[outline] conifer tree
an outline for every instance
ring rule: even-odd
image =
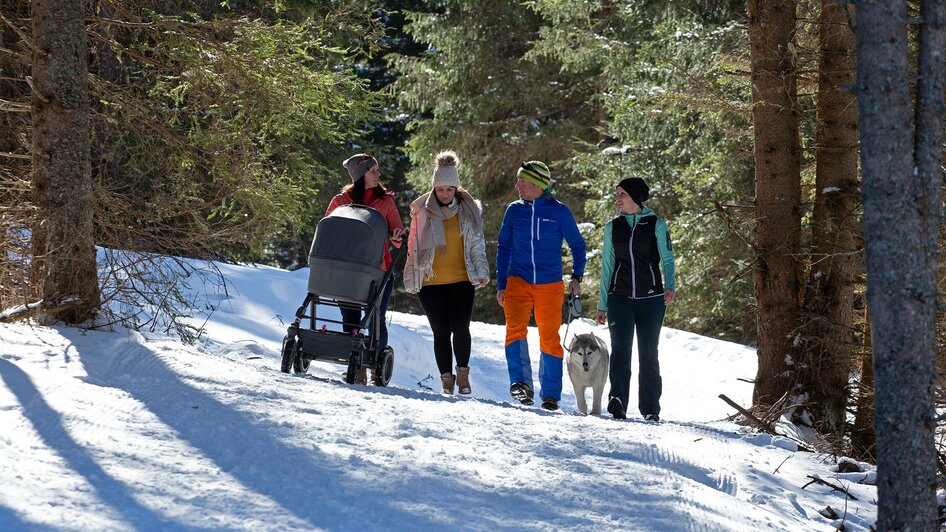
[[[89,91],[87,81],[87,44],[82,0],[33,0],[31,13],[33,41],[32,76],[33,95],[32,112],[32,190],[39,217],[33,228],[33,283],[41,288],[46,321],[84,322],[93,316],[99,307],[99,289],[93,233],[93,206],[90,155]]]
[[[318,208],[311,199],[320,189],[337,189],[344,173],[339,166],[375,115],[381,100],[352,72],[353,54],[339,46],[370,40],[374,30],[364,6],[300,3],[193,4],[163,2],[94,4],[85,15],[88,43],[80,55],[93,58],[81,79],[91,81],[85,104],[92,100],[90,133],[72,135],[61,147],[95,155],[90,176],[70,183],[90,183],[94,240],[82,240],[83,247],[103,246],[110,273],[102,284],[113,311],[124,297],[131,321],[138,315],[135,305],[165,305],[178,292],[173,286],[180,278],[153,263],[141,265],[155,255],[131,255],[125,252],[147,252],[189,257],[261,260],[271,253],[278,234],[298,228],[311,238],[312,224],[304,221],[307,213]],[[18,2],[4,2],[0,7],[4,19],[3,82],[2,118],[15,129],[3,132],[6,157],[42,158],[42,143],[34,151],[20,140],[29,136],[29,125],[12,114],[29,105],[26,75],[31,65],[32,33]],[[38,258],[46,251],[44,228],[28,234],[30,205],[15,187],[30,177],[18,166],[3,164],[0,206],[5,214],[0,246],[8,260],[0,263],[3,300],[11,305],[28,301],[25,280],[29,263],[40,269],[44,265],[15,247],[24,235],[32,235]],[[179,310],[187,312],[188,302],[179,300]]]
[[[748,4],[750,53],[753,93],[753,121],[756,185],[757,261],[755,265],[755,288],[758,318],[758,368],[753,397],[754,403],[772,405],[792,389],[794,371],[792,351],[801,298],[801,265],[798,259],[801,243],[799,122],[795,55],[793,54],[797,3],[793,1],[771,0],[750,0]]]
[[[946,6],[941,2],[923,1],[921,5],[916,104],[912,106],[907,2],[874,3],[862,1],[856,5],[857,25],[858,108],[862,123],[860,133],[863,176],[864,227],[874,363],[878,478],[878,530],[934,530],[937,526],[935,424],[933,393],[935,370],[936,251],[941,227],[941,202],[944,113],[944,53],[946,49]],[[913,127],[904,127],[904,118],[913,116]],[[890,214],[896,212],[896,223],[891,223]]]
[[[814,145],[816,168],[809,272],[805,290],[801,329],[805,339],[802,348],[806,365],[802,379],[820,429],[840,440],[845,430],[846,407],[850,392],[851,360],[854,344],[854,273],[857,262],[857,236],[859,232],[858,203],[859,186],[857,156],[857,108],[854,91],[856,69],[853,5],[824,0],[821,4],[818,28],[819,56],[817,106],[817,137]]]

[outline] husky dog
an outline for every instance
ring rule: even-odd
[[[585,394],[587,388],[592,387],[593,399],[591,414],[600,414],[602,397],[609,372],[609,352],[605,343],[592,333],[575,335],[569,347],[567,366],[569,376],[572,382],[577,401],[578,410],[582,413],[587,415],[587,406]]]

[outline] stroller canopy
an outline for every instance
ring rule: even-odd
[[[309,254],[310,261],[314,258],[328,259],[352,262],[375,266],[381,265],[387,240],[387,223],[382,214],[376,210],[366,206],[350,204],[338,207],[318,223]]]
[[[351,204],[338,207],[318,223],[309,254],[309,292],[317,295],[357,302],[366,302],[373,287],[377,285],[383,274],[381,267],[388,236],[388,227],[383,215],[375,209],[360,205]]]

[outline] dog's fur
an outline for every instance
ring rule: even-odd
[[[569,346],[567,365],[569,376],[572,382],[577,401],[578,410],[582,413],[587,415],[587,406],[585,394],[587,388],[591,387],[593,395],[592,414],[600,414],[603,392],[608,379],[610,357],[607,345],[593,333],[575,335]]]

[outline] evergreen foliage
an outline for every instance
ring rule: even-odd
[[[745,28],[740,23],[741,3],[702,5],[696,2],[670,8],[599,1],[576,4],[551,0],[537,0],[531,4],[549,20],[533,53],[558,59],[567,70],[598,79],[597,101],[602,108],[600,127],[604,137],[596,146],[586,145],[568,161],[574,172],[587,177],[585,187],[596,192],[586,206],[598,229],[615,214],[612,192],[618,180],[629,175],[643,176],[651,185],[652,207],[669,222],[674,244],[681,295],[668,310],[668,324],[731,340],[750,341],[754,338],[754,316],[744,302],[751,299],[751,205],[753,190],[748,81],[743,75],[746,44]],[[589,243],[593,249],[601,244],[599,233]]]
[[[277,227],[304,219],[307,200],[336,170],[344,144],[371,116],[374,98],[352,74],[335,70],[344,53],[321,40],[313,23],[268,22],[243,18],[188,21],[152,14],[146,28],[128,32],[126,46],[112,51],[123,58],[122,70],[129,83],[99,84],[104,125],[99,132],[111,141],[102,156],[100,227],[107,241],[147,242],[147,251],[259,259]],[[126,219],[139,219],[146,223],[129,229]],[[150,227],[164,228],[155,243]],[[146,232],[128,236],[125,231]]]
[[[558,194],[576,210],[579,221],[592,220],[593,229],[585,233],[590,251],[600,247],[601,227],[615,214],[612,196],[615,184],[626,175],[639,175],[652,184],[652,206],[669,221],[679,263],[680,285],[686,293],[669,309],[668,324],[743,342],[754,339],[754,315],[744,302],[751,299],[752,171],[748,81],[744,75],[747,47],[741,2],[716,3],[690,2],[672,7],[602,1],[533,0],[522,5],[503,1],[457,0],[431,3],[438,9],[409,12],[408,32],[431,47],[419,57],[400,57],[393,63],[402,76],[396,83],[401,105],[415,116],[406,150],[415,166],[408,179],[419,191],[429,187],[429,156],[442,148],[456,149],[464,157],[463,184],[484,199],[487,218],[494,221],[494,234],[505,202],[514,198],[510,174],[524,156],[551,161]],[[584,285],[587,293],[596,301],[598,263],[592,252]]]
[[[521,161],[537,159],[550,163],[556,196],[569,205],[581,221],[581,199],[587,192],[578,185],[580,178],[563,163],[579,145],[595,140],[597,119],[593,103],[596,80],[562,70],[560,62],[530,53],[544,20],[529,7],[511,0],[448,0],[405,12],[409,22],[406,29],[416,41],[426,43],[428,50],[416,57],[399,55],[391,61],[400,77],[394,84],[402,110],[411,116],[406,150],[413,166],[406,178],[419,193],[430,189],[433,154],[445,149],[455,150],[462,158],[461,183],[483,202],[489,260],[495,257],[495,238],[507,203],[517,198],[514,187],[515,173]],[[492,296],[495,286],[479,291],[474,312],[478,320],[501,321],[502,313]]]
[[[367,7],[259,2],[232,8],[227,5],[156,2],[140,4],[102,2],[93,6],[87,28],[93,60],[89,70],[93,104],[93,167],[96,244],[105,247],[195,257],[258,261],[279,251],[274,246],[281,235],[303,232],[309,237],[324,208],[309,198],[340,183],[340,164],[384,100],[349,68],[356,53],[347,47],[360,42],[370,51],[376,29]],[[24,203],[28,206],[5,220],[2,249],[16,249],[29,222],[28,197],[4,194],[4,212]],[[17,52],[30,50],[28,22],[18,4],[4,5],[3,16],[18,40],[8,46]],[[20,140],[14,151],[29,156],[28,122],[5,119],[19,129],[3,141]],[[17,302],[31,300],[29,285],[19,282],[4,285],[4,301]],[[5,279],[26,279],[22,254],[0,264]],[[4,62],[4,72],[19,73],[29,56],[23,52]],[[24,169],[4,165],[4,185],[22,183]],[[28,102],[28,91],[4,90],[4,96]],[[12,79],[12,86],[26,85],[24,79]],[[157,282],[150,282],[156,293],[161,292]]]

